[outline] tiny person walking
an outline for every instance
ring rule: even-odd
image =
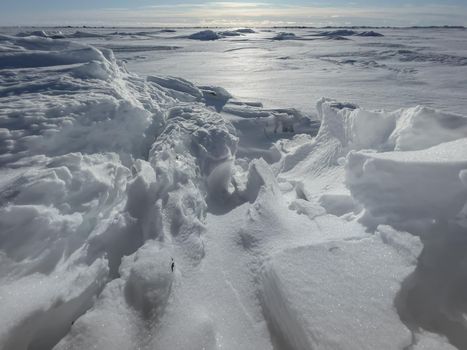
[[[175,265],[174,260],[175,259],[171,258],[171,270],[173,273]]]

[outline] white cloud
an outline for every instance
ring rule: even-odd
[[[67,24],[80,25],[177,26],[210,25],[234,26],[245,25],[253,26],[278,25],[329,25],[332,18],[332,25],[391,25],[398,26],[421,25],[441,25],[448,24],[467,25],[467,6],[432,5],[401,7],[359,7],[354,4],[342,7],[335,7],[312,5],[279,5],[266,2],[251,2],[213,1],[203,3],[193,4],[155,5],[132,9],[113,8],[109,9],[23,14],[16,18],[7,14],[0,14],[0,21],[6,25],[28,24],[33,25],[52,25]]]

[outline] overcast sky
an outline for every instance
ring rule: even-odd
[[[320,1],[293,0],[287,1],[270,0],[262,2],[244,1],[137,0],[0,0],[0,25],[90,25],[135,26],[191,26],[195,25],[230,26],[308,25],[313,26],[338,25],[347,26],[351,25],[398,26],[425,25],[467,25],[467,0],[436,0],[432,1],[420,0],[360,0],[346,1],[342,0]]]

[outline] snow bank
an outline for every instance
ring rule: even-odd
[[[76,31],[75,33],[64,36],[67,38],[96,38],[103,37],[103,35],[95,33],[79,31]]]
[[[167,250],[161,249],[155,244],[150,242],[138,250],[135,254],[124,258],[120,267],[120,273],[122,277],[126,282],[125,291],[127,302],[144,315],[144,317],[160,317],[168,301],[174,276],[170,268],[170,256]]]

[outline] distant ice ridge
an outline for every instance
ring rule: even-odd
[[[304,36],[299,36],[294,33],[288,32],[278,32],[275,36],[270,39],[275,40],[312,40],[314,39],[309,37],[323,37],[330,40],[351,40],[347,38],[351,36],[368,37],[380,37],[385,35],[372,31],[357,32],[352,30],[346,29],[338,29],[338,30],[318,32],[319,33],[313,32],[312,34],[308,34]]]
[[[248,34],[255,33],[255,31],[251,29],[245,28],[246,29],[241,29],[224,31],[216,32],[212,30],[205,30],[198,32],[192,34],[188,36],[188,39],[198,40],[205,41],[209,41],[221,39],[227,37],[241,36],[245,34]]]
[[[181,78],[155,75],[143,78],[128,72],[109,50],[99,50],[91,46],[48,38],[0,36],[0,300],[0,349],[196,349],[441,349],[466,348],[465,307],[467,200],[467,118],[420,106],[392,111],[366,111],[355,105],[322,98],[317,104],[316,120],[292,108],[268,109],[257,102],[238,101],[221,87],[197,86]]]
[[[369,37],[379,37],[383,36],[383,34],[376,32],[372,31],[368,31],[358,32],[352,30],[346,29],[337,29],[339,30],[327,31],[321,32],[315,35],[331,37],[337,36],[336,37],[356,36]]]

